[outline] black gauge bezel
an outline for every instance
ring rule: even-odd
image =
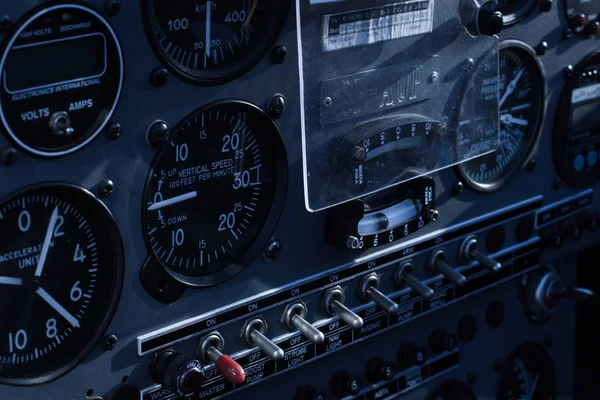
[[[125,78],[125,67],[123,51],[120,40],[116,31],[109,22],[104,14],[90,5],[78,0],[64,0],[41,5],[33,9],[27,13],[16,23],[5,37],[0,50],[0,73],[15,41],[26,27],[37,19],[48,13],[59,9],[73,7],[89,13],[99,20],[106,28],[109,33],[119,56],[119,83],[111,106],[109,112],[100,114],[103,118],[101,123],[99,123],[94,132],[88,135],[85,139],[70,146],[64,146],[53,151],[40,150],[23,142],[18,136],[9,126],[3,115],[2,104],[0,104],[0,113],[2,116],[0,123],[7,138],[25,151],[37,157],[57,158],[71,154],[84,148],[92,142],[103,132],[118,108],[123,91]]]
[[[103,225],[112,245],[114,260],[114,273],[115,279],[113,289],[103,319],[94,335],[85,347],[70,361],[64,366],[33,378],[20,379],[4,378],[0,375],[0,383],[15,386],[29,386],[42,384],[56,379],[68,373],[89,356],[98,344],[112,322],[121,297],[124,279],[124,246],[121,234],[111,212],[106,205],[88,190],[75,184],[57,181],[50,181],[26,186],[15,191],[0,199],[0,205],[5,204],[11,200],[26,195],[33,190],[50,190],[56,193],[56,196],[61,196],[61,191],[71,192],[70,196],[63,196],[83,210],[93,210],[87,212],[85,216],[91,216]]]
[[[436,400],[451,391],[458,391],[465,396],[471,399],[468,400],[477,400],[477,398],[471,387],[464,382],[460,380],[454,379],[450,379],[442,382],[434,386],[426,396],[424,400]]]
[[[537,118],[535,131],[530,137],[527,143],[527,149],[519,160],[515,160],[509,168],[498,178],[493,180],[489,183],[482,183],[476,182],[470,178],[464,168],[464,163],[460,163],[455,167],[459,176],[470,188],[479,192],[489,193],[496,191],[504,186],[514,178],[519,170],[531,160],[539,143],[544,127],[544,121],[547,110],[547,103],[546,99],[547,91],[547,86],[545,70],[539,58],[536,53],[530,46],[523,42],[518,40],[505,40],[500,43],[499,50],[513,49],[530,58],[538,68],[537,79],[542,92],[538,94],[540,105],[540,111]]]
[[[265,27],[265,32],[254,50],[245,58],[239,62],[229,67],[219,68],[219,71],[227,70],[226,74],[213,74],[209,71],[201,71],[194,73],[194,70],[183,67],[171,59],[168,55],[164,53],[160,45],[157,41],[148,3],[155,0],[140,0],[141,4],[142,19],[147,38],[155,55],[166,68],[185,82],[202,86],[215,86],[230,82],[244,75],[257,65],[269,51],[279,36],[287,19],[292,2],[287,1],[275,0],[269,16],[269,20]]]
[[[288,176],[288,164],[287,153],[281,133],[274,121],[259,107],[249,102],[238,99],[224,99],[209,103],[193,111],[180,121],[172,131],[174,135],[192,119],[196,116],[212,108],[226,104],[243,106],[252,112],[260,113],[262,118],[272,125],[267,129],[270,133],[265,136],[269,138],[270,149],[274,162],[274,181],[273,199],[267,219],[255,239],[244,254],[235,262],[214,273],[201,276],[188,276],[177,273],[154,255],[145,221],[146,207],[142,207],[142,228],[145,242],[149,257],[153,257],[156,261],[171,277],[189,287],[204,287],[213,286],[226,281],[243,271],[260,255],[275,229],[279,221],[285,202],[287,194]],[[150,187],[157,162],[162,154],[162,148],[158,148],[147,176],[142,199],[142,204],[148,204]]]
[[[517,23],[523,19],[532,11],[535,6],[537,2],[536,0],[526,0],[519,10],[513,13],[509,14],[503,15],[503,24],[505,27],[508,26],[513,25]]]

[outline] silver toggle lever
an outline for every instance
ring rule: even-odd
[[[433,270],[437,271],[443,275],[449,280],[456,285],[460,286],[464,286],[467,281],[466,277],[457,271],[445,262],[445,255],[443,250],[435,250],[431,256],[428,266]]]
[[[396,273],[395,278],[396,283],[398,287],[408,286],[411,289],[425,299],[428,300],[432,298],[434,294],[434,290],[412,275],[414,268],[412,262],[408,261],[402,264],[401,264]]]
[[[390,314],[396,313],[398,309],[398,304],[378,290],[380,279],[377,273],[373,273],[364,277],[360,284],[358,294],[362,301],[365,302],[373,301],[380,308]]]
[[[325,294],[323,302],[323,308],[326,313],[330,315],[336,315],[354,329],[358,329],[362,328],[363,324],[362,318],[349,309],[343,303],[345,300],[345,293],[339,285],[328,290]]]
[[[478,246],[477,239],[473,236],[466,238],[461,247],[461,257],[464,262],[468,263],[473,261],[477,261],[485,268],[493,272],[497,272],[501,270],[502,265],[489,257],[478,250]]]
[[[51,115],[48,123],[50,128],[55,135],[60,136],[65,134],[69,136],[74,134],[74,130],[71,126],[72,121],[68,113],[64,111],[58,111],[60,112],[55,112]]]
[[[290,330],[296,329],[305,337],[315,344],[319,344],[324,342],[324,334],[305,319],[307,314],[307,306],[302,302],[290,303],[286,307],[282,315],[281,320]]]
[[[240,336],[244,339],[249,346],[257,346],[269,357],[273,360],[276,361],[282,360],[284,356],[284,351],[272,341],[265,336],[268,328],[266,321],[261,318],[255,318],[245,323]]]

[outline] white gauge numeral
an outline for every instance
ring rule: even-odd
[[[224,20],[229,23],[233,22],[234,23],[240,22],[244,22],[247,16],[245,9],[240,11],[237,11],[229,12]]]
[[[31,225],[31,217],[30,213],[26,210],[23,210],[20,214],[18,219],[18,223],[19,229],[23,232],[27,232],[29,229]]]
[[[15,349],[14,350],[15,346],[17,350],[22,350],[26,347],[27,343],[27,335],[26,331],[21,329],[22,330],[18,330],[13,336],[13,333],[9,333],[9,351],[10,353],[14,353]]]
[[[235,225],[236,221],[235,213],[231,212],[227,214],[221,214],[219,218],[220,223],[218,228],[219,232],[224,231],[228,229],[232,229]]]
[[[80,247],[78,243],[76,246],[76,248],[74,253],[73,262],[79,262],[83,263],[87,257],[84,252]]]
[[[57,323],[56,319],[52,318],[47,321],[46,326],[46,337],[50,339],[54,338],[57,334]]]
[[[82,298],[83,292],[81,288],[79,288],[79,286],[81,282],[77,280],[73,286],[70,292],[70,298],[73,302],[77,302]]]
[[[185,236],[185,232],[181,229],[176,230],[178,231],[172,231],[172,247],[180,246],[183,244]]]
[[[186,18],[181,19],[168,20],[169,31],[176,31],[185,30],[188,28],[189,24],[189,20]]]
[[[64,217],[62,216],[58,216],[57,219],[56,225],[54,231],[53,237],[57,238],[58,237],[64,236],[64,232],[61,231],[62,227],[64,223]]]
[[[178,145],[176,147],[176,162],[186,161],[188,157],[189,153],[189,149],[187,144],[183,143],[184,144]]]
[[[251,176],[249,171],[243,171],[242,173],[238,172],[234,174],[234,182],[233,187],[236,191],[237,190],[243,187],[243,188],[247,188],[250,184]]]
[[[222,138],[224,143],[222,149],[222,153],[226,153],[232,150],[235,150],[239,149],[240,143],[240,137],[238,133],[235,133],[231,135],[226,135]]]

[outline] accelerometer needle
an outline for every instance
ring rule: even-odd
[[[7,285],[20,286],[24,283],[23,282],[22,278],[16,278],[10,277],[0,276],[0,284],[3,285]]]
[[[73,327],[80,328],[80,325],[76,318],[74,317],[62,306],[47,292],[44,289],[40,288],[35,292],[66,320],[70,323]]]
[[[45,263],[48,253],[54,231],[57,222],[59,209],[57,205],[51,216],[45,237],[40,256],[35,272],[35,276],[41,276],[44,268]]]
[[[147,211],[153,211],[172,205],[197,197],[197,193],[198,192],[194,191],[168,199],[155,203],[148,207]]]

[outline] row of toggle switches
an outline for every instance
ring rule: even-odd
[[[165,350],[155,356],[153,368],[155,379],[175,393],[184,396],[198,392],[204,380],[204,373],[200,362],[190,357],[176,353],[171,350]],[[206,363],[214,363],[225,379],[237,384],[245,382],[245,370],[234,360],[223,353],[225,343],[223,338],[216,330],[199,340],[199,358]],[[258,347],[268,357],[275,361],[284,359],[284,351],[267,336],[268,324],[264,318],[258,316],[245,321],[240,336],[248,347]],[[325,338],[322,332],[306,320],[308,312],[307,306],[301,300],[286,305],[280,320],[290,331],[297,331],[314,344],[323,343]],[[324,313],[330,316],[337,316],[355,330],[363,327],[363,319],[345,305],[346,295],[341,286],[334,286],[325,292],[321,306]],[[359,285],[358,296],[363,303],[373,302],[381,309],[390,314],[396,314],[399,305],[379,290],[380,280],[378,273],[372,273],[365,276]],[[427,300],[435,294],[432,289],[413,275],[413,265],[411,261],[406,261],[400,265],[394,277],[396,285],[400,288],[408,287]],[[476,261],[485,268],[495,273],[501,269],[501,265],[480,251],[475,237],[471,236],[464,241],[460,250],[461,261],[466,264]],[[440,273],[456,285],[463,286],[467,283],[467,278],[447,263],[444,251],[439,248],[431,254],[427,266],[432,273]]]

